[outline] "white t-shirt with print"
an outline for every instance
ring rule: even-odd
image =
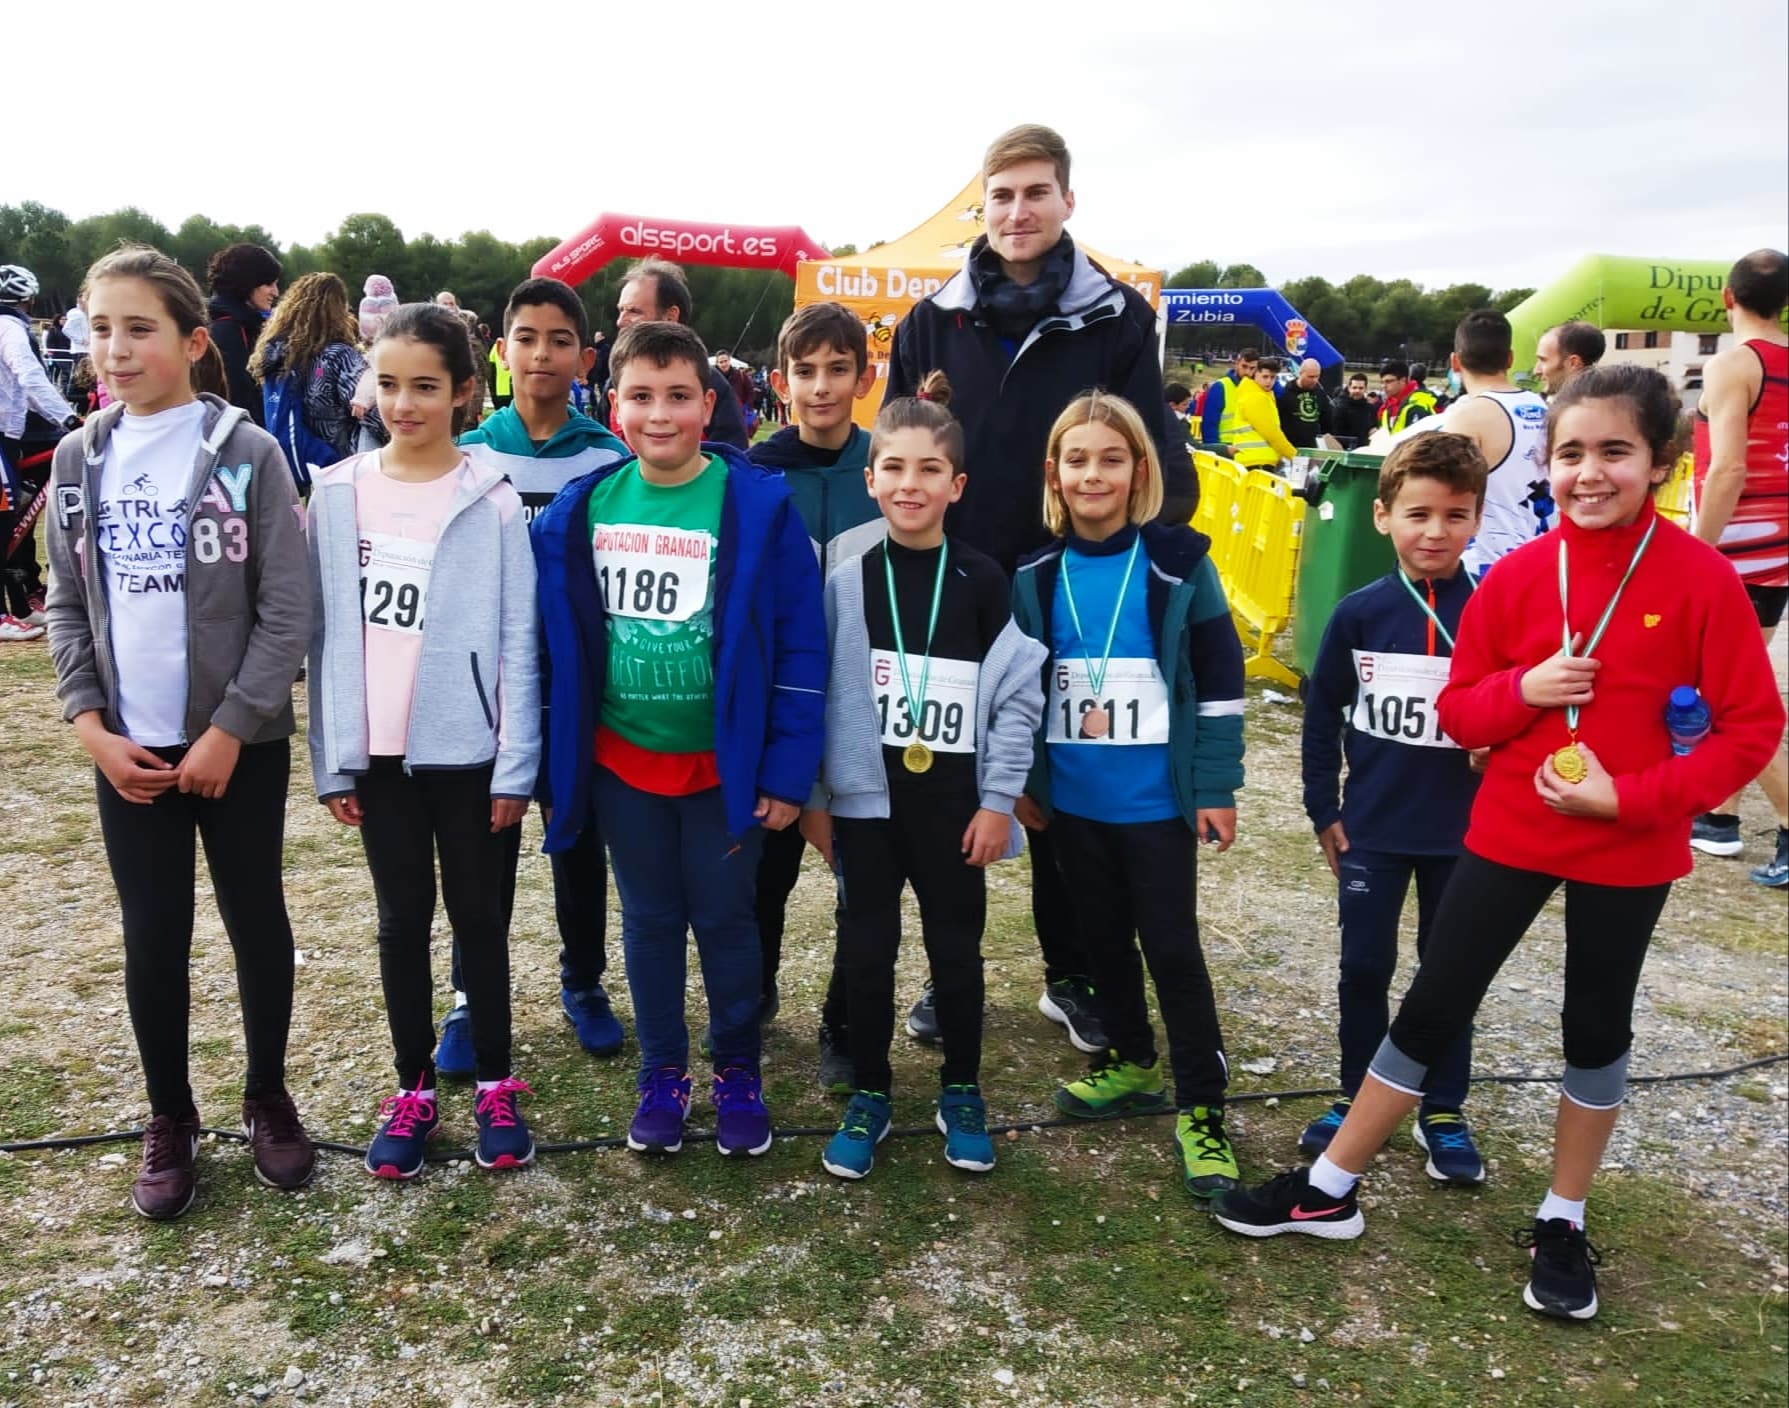
[[[191,518],[186,496],[202,438],[205,404],[195,401],[148,416],[121,415],[107,444],[94,523],[110,614],[112,651],[117,670],[120,715],[128,737],[145,747],[186,744],[185,717],[188,693],[186,587],[187,528]]]

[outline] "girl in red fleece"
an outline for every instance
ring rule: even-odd
[[[1326,1153],[1310,1167],[1226,1196],[1216,1211],[1222,1225],[1254,1237],[1296,1231],[1332,1238],[1357,1238],[1363,1229],[1354,1187],[1367,1162],[1419,1100],[1428,1070],[1472,1019],[1494,977],[1553,893],[1564,885],[1567,958],[1562,1019],[1566,1068],[1556,1120],[1553,1184],[1524,1240],[1535,1251],[1524,1303],[1543,1314],[1585,1320],[1597,1313],[1593,1251],[1584,1235],[1584,1203],[1624,1097],[1634,995],[1647,948],[1673,881],[1689,872],[1692,818],[1758,774],[1781,736],[1784,712],[1745,590],[1722,555],[1656,514],[1651,491],[1668,477],[1678,404],[1665,377],[1647,368],[1612,366],[1581,373],[1551,404],[1548,425],[1551,488],[1563,515],[1558,529],[1502,558],[1464,611],[1448,682],[1437,702],[1441,725],[1463,748],[1491,748],[1462,855],[1436,917],[1432,942],[1355,1102]],[[1689,754],[1675,755],[1663,716],[1670,691],[1694,684],[1712,712],[1713,729]]]

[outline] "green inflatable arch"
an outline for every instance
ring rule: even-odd
[[[1583,320],[1602,328],[1720,333],[1729,330],[1721,295],[1731,263],[1705,260],[1659,260],[1594,254],[1585,256],[1562,277],[1531,295],[1508,313],[1514,336],[1514,372],[1521,376],[1532,369],[1538,338],[1548,329],[1566,321]]]

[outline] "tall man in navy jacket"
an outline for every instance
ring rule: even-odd
[[[985,236],[974,241],[961,272],[906,314],[895,329],[886,398],[911,395],[928,372],[942,369],[952,385],[951,408],[964,425],[967,487],[947,520],[947,532],[994,558],[1010,575],[1020,555],[1051,540],[1043,518],[1043,462],[1049,429],[1065,404],[1091,386],[1129,399],[1152,429],[1165,475],[1163,521],[1186,523],[1197,501],[1197,488],[1183,433],[1172,423],[1164,402],[1155,314],[1143,297],[1093,264],[1062,228],[1076,207],[1069,182],[1070,156],[1062,137],[1047,127],[1025,124],[999,136],[983,161]],[[1039,1009],[1066,1027],[1074,1045],[1087,1052],[1104,1051],[1105,1039],[1047,833],[1031,833],[1033,914],[1045,963],[1045,991]],[[909,1018],[908,1031],[924,1041],[937,1031],[928,991]]]

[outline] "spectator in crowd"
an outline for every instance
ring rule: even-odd
[[[32,535],[25,536],[16,554],[5,555],[17,514],[22,512],[48,478],[48,465],[25,471],[20,462],[54,446],[62,434],[79,426],[78,417],[45,372],[42,355],[30,334],[30,306],[40,287],[34,274],[20,265],[0,265],[0,559],[4,559],[5,610],[0,613],[0,641],[30,640],[44,635],[45,619],[42,607],[45,587]]]
[[[42,340],[47,370],[53,382],[61,389],[67,390],[74,360],[65,326],[65,315],[60,314],[44,325]]]
[[[235,243],[211,255],[206,272],[211,291],[209,335],[224,364],[229,401],[247,411],[257,426],[264,424],[262,392],[249,371],[249,360],[278,296],[282,267],[276,256],[258,244]]]
[[[362,347],[370,346],[386,318],[399,306],[393,283],[387,276],[375,273],[368,276],[363,285],[364,296],[360,301],[358,309],[358,325]]]
[[[1378,416],[1379,427],[1395,435],[1417,421],[1435,413],[1435,398],[1414,374],[1421,366],[1415,368],[1400,360],[1389,360],[1382,365],[1380,375],[1383,397]]]
[[[693,317],[693,301],[680,266],[660,259],[647,259],[634,264],[629,270],[617,301],[617,323],[620,330],[647,321],[668,321],[689,324]],[[702,437],[704,441],[729,444],[744,451],[749,445],[741,404],[730,382],[717,368],[710,367],[709,387],[715,392],[715,403]]]
[[[1235,390],[1241,383],[1254,377],[1259,357],[1258,349],[1245,346],[1236,353],[1229,373],[1210,382],[1204,389],[1200,400],[1198,442],[1210,445],[1228,445],[1233,442],[1226,433],[1239,434],[1246,428],[1246,424],[1237,413]]]
[[[1300,363],[1296,380],[1281,388],[1277,396],[1280,424],[1287,440],[1296,448],[1314,448],[1320,444],[1320,436],[1333,434],[1333,414],[1330,400],[1320,386],[1321,366],[1315,359],[1307,358]]]
[[[1363,445],[1370,439],[1377,422],[1377,407],[1368,396],[1368,380],[1365,373],[1355,372],[1348,377],[1345,394],[1332,403],[1332,432],[1348,447]]]
[[[434,300],[437,305],[444,307],[457,314],[461,311],[457,296],[450,290],[442,290],[437,293]]]
[[[1227,394],[1234,408],[1226,417],[1229,427],[1226,440],[1235,462],[1247,468],[1275,469],[1282,461],[1294,457],[1295,448],[1282,431],[1275,390],[1282,364],[1276,356],[1257,359],[1253,375],[1231,388]]]
[[[751,374],[742,366],[735,364],[728,349],[722,348],[715,355],[714,366],[727,381],[742,408],[752,407],[755,403],[754,386]]]
[[[256,382],[266,389],[288,374],[302,382],[301,412],[306,430],[331,448],[334,457],[314,467],[320,469],[356,452],[361,415],[377,420],[377,409],[357,405],[357,386],[368,365],[356,344],[357,321],[349,312],[347,288],[334,273],[312,273],[295,280],[268,320],[260,341],[250,359],[249,370]],[[290,458],[294,450],[279,427],[269,426]],[[301,494],[308,494],[309,474],[294,466]]]
[[[65,314],[65,330],[69,338],[70,349],[75,355],[77,359],[88,354],[90,350],[90,329],[85,307],[85,299],[83,295]]]
[[[1606,340],[1601,330],[1586,321],[1572,321],[1555,326],[1543,333],[1537,345],[1534,376],[1543,383],[1548,396],[1556,395],[1575,376],[1600,361],[1606,349]]]
[[[1191,412],[1193,401],[1193,391],[1183,383],[1171,382],[1164,385],[1164,400],[1171,415],[1187,432],[1190,438],[1192,433]]]

